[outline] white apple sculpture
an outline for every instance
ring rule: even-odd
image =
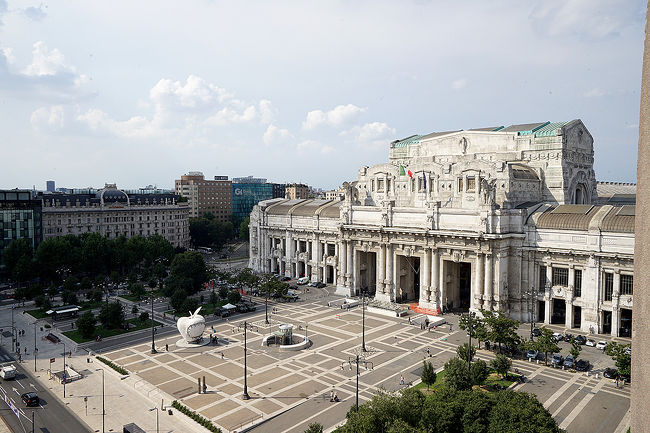
[[[190,312],[190,317],[182,317],[177,320],[177,327],[184,340],[189,343],[196,341],[202,336],[205,328],[205,320],[203,316],[198,314],[202,307],[199,307],[194,313]]]

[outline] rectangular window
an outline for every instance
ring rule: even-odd
[[[379,192],[383,192],[384,188],[384,183],[383,179],[377,179],[377,191]]]
[[[538,290],[539,292],[543,292],[545,291],[546,283],[546,266],[540,266],[539,269],[540,274],[539,275],[539,283]]]
[[[560,268],[552,267],[552,285],[555,286],[557,285],[562,286],[568,286],[568,268]]]
[[[575,297],[581,297],[582,275],[582,270],[575,270],[575,274],[574,291]]]
[[[475,178],[473,177],[469,177],[467,180],[467,191],[474,191],[475,189]]]
[[[633,276],[631,275],[627,275],[621,274],[620,277],[620,295],[633,295]]]
[[[604,278],[604,300],[606,301],[610,301],[612,300],[613,288],[613,273],[605,273]]]
[[[391,181],[392,180],[388,179],[386,181],[386,191],[387,193],[390,192],[391,186]]]
[[[460,178],[458,180],[458,192],[462,192],[463,190],[463,180],[464,179]]]

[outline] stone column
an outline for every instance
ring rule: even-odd
[[[484,309],[488,310],[488,311],[492,310],[493,292],[493,255],[490,253],[486,254],[485,267],[485,280],[483,298],[483,303]]]
[[[379,244],[379,252],[377,258],[376,293],[384,293],[385,291],[384,285],[386,266],[386,259],[385,252],[386,246],[383,244]]]
[[[431,281],[430,283],[431,263],[431,252],[430,248],[425,248],[424,259],[423,271],[422,275],[423,279],[423,283],[420,288],[420,302],[430,302],[430,289]]]
[[[338,259],[339,269],[338,276],[339,280],[338,281],[338,285],[343,287],[346,286],[346,282],[347,264],[347,258],[346,241],[341,239],[340,243]]]
[[[473,306],[480,309],[481,307],[483,296],[483,289],[485,285],[485,255],[479,252],[477,254],[475,266],[475,282],[476,286],[472,288],[473,296],[474,300],[473,302]]]
[[[441,253],[439,256],[439,279],[440,305],[441,311],[445,305],[446,307],[446,299],[445,274],[444,259]]]
[[[565,328],[571,329],[573,326],[573,322],[574,318],[573,311],[574,287],[575,283],[575,269],[573,265],[569,266],[568,282],[568,286],[565,292]]]
[[[354,242],[351,241],[350,250],[351,255],[352,253],[352,269],[351,282],[352,294],[355,295],[358,293],[359,283],[359,259],[357,251],[354,248]]]
[[[391,299],[393,299],[391,295],[394,284],[394,271],[393,267],[394,259],[394,254],[392,246],[389,242],[386,246],[386,268],[384,284],[384,292],[388,294]]]
[[[353,280],[352,281],[353,261],[353,253],[354,245],[353,241],[348,240],[346,248],[347,257],[346,266],[346,287],[353,288],[352,284]]]
[[[319,244],[318,234],[314,234],[314,238],[311,243],[312,247],[311,256],[312,267],[311,272],[310,281],[319,281],[318,270],[319,270],[320,262],[318,259],[319,253],[319,248],[320,242]]]
[[[432,253],[431,264],[431,297],[430,302],[435,304],[433,308],[441,308],[439,300],[440,274],[439,270],[440,268],[440,258],[438,249],[433,249]]]

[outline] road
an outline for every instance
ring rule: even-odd
[[[18,362],[11,362],[18,370],[16,380],[0,381],[0,414],[14,432],[32,432],[31,420],[32,412],[34,413],[35,427],[34,431],[45,433],[87,433],[90,429],[84,424],[57,399],[49,390],[42,387],[34,378],[32,372],[26,371]],[[24,392],[36,391],[40,398],[40,406],[32,408],[26,408],[20,397]],[[11,411],[3,399],[4,395],[11,399],[20,411],[21,415],[19,420]],[[12,359],[5,350],[0,349],[0,358],[5,364]]]

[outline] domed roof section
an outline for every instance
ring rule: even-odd
[[[100,190],[96,194],[96,198],[101,199],[102,204],[107,204],[118,203],[129,204],[129,200],[128,196],[124,191],[117,189],[116,184],[106,184],[104,188]]]

